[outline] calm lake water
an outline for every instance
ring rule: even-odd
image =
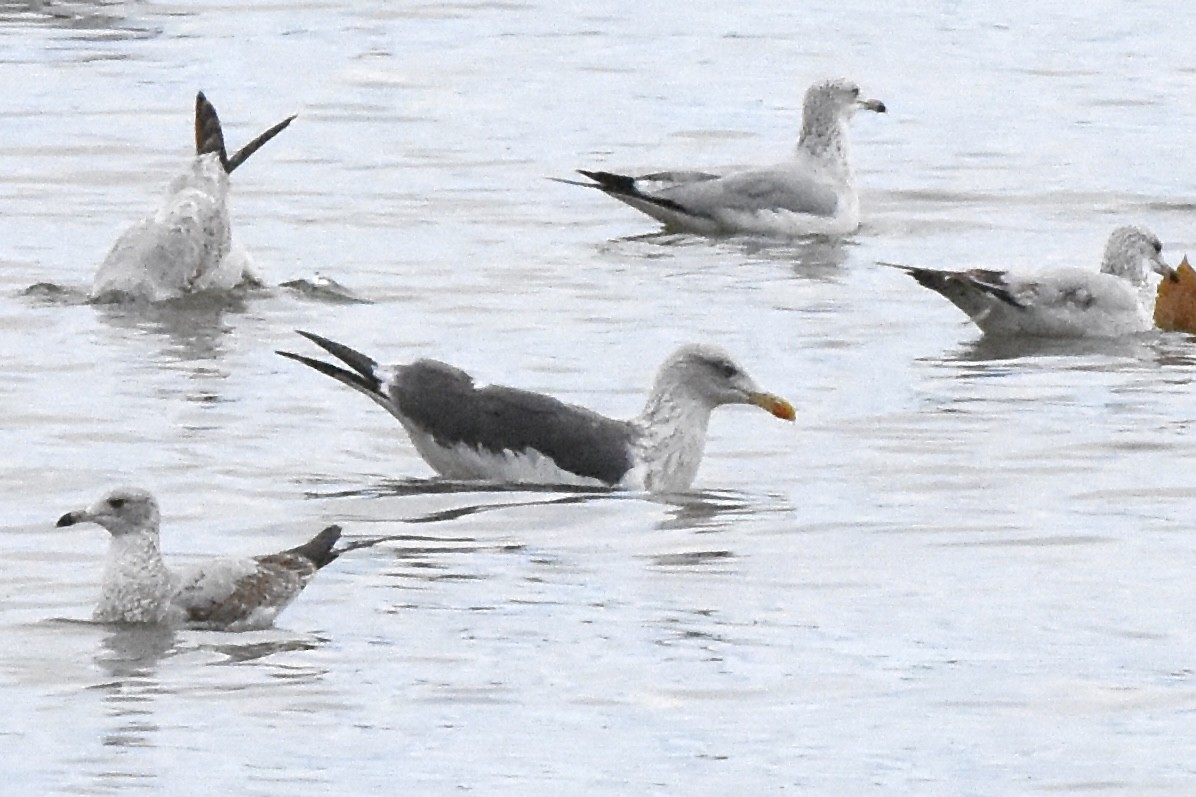
[[[1120,223],[1143,223],[1165,240],[1170,261],[1196,248],[1196,74],[1191,16],[1180,3],[1034,5],[821,3],[328,2],[316,3],[0,3],[0,352],[0,574],[2,791],[23,794],[747,795],[752,794],[1192,794],[1196,789],[1196,626],[1193,622],[1196,343],[1177,333],[1095,345],[991,344],[948,303],[877,259],[943,267],[1097,265],[1107,234]],[[717,341],[800,412],[793,426],[741,407],[718,411],[694,493],[676,497],[489,490],[435,482],[392,418],[360,396],[272,353],[277,347],[309,352],[296,327],[341,339],[386,362],[438,356],[489,380],[540,389],[618,416],[636,413],[657,365],[680,341]],[[579,167],[636,170],[768,163],[792,149],[805,86],[842,73],[889,106],[852,126],[865,226],[850,239],[790,243],[655,235],[656,224],[596,192],[548,181]],[[119,484],[145,485],[161,499],[167,557],[266,553],[296,544],[333,521],[353,540],[386,538],[329,566],[271,631],[237,634],[112,629],[88,623],[107,537],[97,526],[53,528],[55,518]],[[151,208],[191,150],[192,101],[198,88],[217,105],[232,148],[293,112],[297,122],[234,175],[234,231],[272,285],[323,273],[369,301],[348,304],[275,287],[230,304],[200,302],[143,313],[76,302],[118,231]],[[66,287],[67,296],[23,295],[35,282]]]

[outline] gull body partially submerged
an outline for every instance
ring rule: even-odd
[[[1156,290],[1149,273],[1170,277],[1174,271],[1162,258],[1162,243],[1155,235],[1142,227],[1122,226],[1113,231],[1108,240],[1099,272],[1076,268],[1063,268],[1031,273],[978,269],[963,271],[946,271],[888,263],[909,273],[920,284],[941,294],[964,312],[988,336],[1082,337],[1117,337],[1154,329],[1153,312]]]
[[[717,347],[691,344],[681,347],[662,364],[643,412],[633,420],[616,420],[542,394],[503,386],[477,387],[468,374],[445,363],[424,359],[409,364],[385,366],[344,345],[307,332],[299,332],[348,367],[280,350],[279,354],[302,363],[366,395],[400,421],[422,458],[438,473],[449,478],[498,482],[624,487],[659,492],[683,491],[692,484],[703,456],[708,418],[714,408],[728,404],[752,404],[786,420],[794,420],[794,409],[787,401],[764,391],[725,352]]]
[[[249,558],[224,558],[208,560],[177,571],[168,568],[161,556],[159,544],[159,510],[156,500],[145,490],[129,488],[114,490],[89,507],[64,514],[57,522],[59,527],[91,522],[108,529],[111,539],[100,596],[92,618],[106,623],[147,623],[235,631],[269,627],[280,612],[297,597],[317,571],[340,555],[332,549],[340,536],[340,527],[331,525],[301,546],[277,553]]]
[[[201,91],[196,96],[195,113],[196,155],[170,184],[164,202],[157,210],[129,228],[117,239],[95,275],[89,297],[94,301],[163,301],[205,291],[228,291],[244,283],[257,283],[247,252],[232,239],[229,206],[229,175],[263,145],[288,126],[295,116],[289,117],[260,135],[232,156],[227,156],[220,119],[211,104]]]
[[[848,124],[857,109],[885,113],[884,102],[863,98],[859,86],[845,78],[815,82],[807,91],[803,102],[802,129],[793,157],[778,164],[720,175],[701,171],[680,170],[633,176],[601,171],[579,170],[594,182],[562,181],[598,189],[661,222],[668,230],[712,234],[753,234],[785,236],[820,234],[840,235],[856,231],[860,223],[859,200],[848,145]]]

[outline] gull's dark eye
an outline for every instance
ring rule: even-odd
[[[126,502],[126,498],[110,498],[107,503],[114,509],[119,509],[124,506]]]
[[[860,94],[861,90],[858,86],[854,86],[851,91],[852,97],[858,98]]]
[[[1158,239],[1152,240],[1152,246],[1156,254],[1161,254],[1162,248],[1162,243]]]
[[[715,363],[715,369],[723,378],[730,379],[735,377],[739,374],[739,370],[734,364],[724,361],[722,362]]]

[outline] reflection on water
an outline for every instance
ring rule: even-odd
[[[1117,338],[1053,338],[1018,336],[983,336],[963,346],[947,358],[962,361],[991,361],[1035,357],[1063,357],[1100,356],[1116,358],[1153,359],[1158,334],[1147,333],[1142,335]]]
[[[725,490],[709,490],[649,496],[648,499],[669,507],[668,517],[656,524],[656,528],[662,530],[689,530],[698,533],[717,531],[733,524],[740,519],[790,513],[792,509],[785,497],[778,495],[757,495]]]
[[[597,244],[598,252],[621,257],[633,257],[637,260],[672,259],[690,248],[715,248],[738,261],[742,259],[790,263],[794,276],[811,279],[837,279],[842,277],[840,269],[847,260],[852,239],[843,237],[810,236],[796,239],[746,235],[708,236],[686,233],[662,231],[618,238]]]
[[[600,496],[607,495],[614,496],[627,495],[610,488],[567,485],[545,485],[521,483],[501,484],[482,481],[457,480],[439,477],[419,478],[381,479],[372,486],[346,490],[322,492],[310,491],[306,497],[315,498],[394,497],[447,494],[506,493],[562,493]]]
[[[256,661],[271,656],[287,652],[316,650],[330,640],[320,637],[310,638],[284,638],[265,640],[250,639],[249,641],[238,641],[201,646],[226,656],[225,664],[238,664]],[[229,634],[228,637],[236,637],[236,634]],[[278,632],[267,632],[274,634]]]
[[[174,650],[176,636],[173,630],[160,626],[108,626],[108,631],[101,641],[101,648],[93,660],[111,679],[93,688],[103,691],[109,724],[100,739],[103,746],[121,748],[154,746],[159,727],[154,706],[162,689],[157,674],[160,662]],[[130,769],[123,770],[116,763],[118,759],[107,762],[103,776],[106,781],[142,781],[147,773],[129,761]]]
[[[101,642],[101,649],[94,658],[97,665],[116,680],[117,685],[122,685],[127,681],[141,682],[153,676],[161,660],[172,652],[177,641],[177,632],[168,627],[155,625],[112,625],[100,626],[109,630]]]
[[[162,351],[167,358],[184,362],[220,359],[224,353],[224,343],[234,328],[226,317],[247,313],[246,297],[240,294],[218,295],[203,294],[157,303],[108,303],[96,305],[96,311],[103,321],[114,328],[165,337],[170,345]]]
[[[723,550],[704,550],[676,553],[661,554],[650,557],[654,566],[662,568],[691,568],[720,563],[735,556],[731,551]]]
[[[101,39],[87,34],[94,31],[103,32],[106,40],[114,34],[121,39],[144,39],[159,36],[163,32],[160,27],[129,19],[125,13],[130,3],[124,0],[0,0],[0,24],[15,25],[41,25],[83,32],[77,39],[84,41]]]

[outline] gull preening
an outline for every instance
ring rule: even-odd
[[[1155,287],[1148,276],[1151,271],[1169,278],[1174,270],[1161,258],[1162,243],[1154,234],[1141,227],[1123,226],[1113,231],[1108,240],[1099,272],[1076,268],[1063,268],[1022,274],[1006,271],[979,269],[957,272],[884,263],[904,270],[922,285],[938,292],[966,313],[985,334],[995,336],[1017,335],[1051,337],[1115,337],[1152,330]]]
[[[68,512],[57,521],[59,527],[83,523],[96,523],[112,534],[99,600],[92,619],[107,623],[158,623],[195,628],[237,631],[269,627],[279,613],[296,598],[317,571],[340,555],[333,547],[341,535],[339,526],[329,526],[303,545],[282,552],[249,558],[224,558],[208,560],[177,571],[168,568],[161,557],[159,543],[159,507],[153,496],[143,489],[127,488],[113,491],[85,509]]]
[[[882,101],[862,98],[859,86],[845,78],[814,82],[804,96],[801,132],[793,157],[775,165],[721,175],[691,170],[666,171],[636,177],[602,171],[578,171],[595,182],[562,181],[599,189],[662,223],[668,230],[712,234],[750,234],[797,236],[816,234],[840,235],[855,232],[860,224],[859,202],[848,144],[848,122],[859,109],[882,113],[887,109]]]
[[[232,240],[229,206],[229,175],[263,145],[288,126],[295,116],[288,117],[254,139],[231,157],[227,155],[220,121],[213,106],[200,91],[195,102],[196,155],[170,185],[164,203],[153,213],[132,226],[117,239],[94,277],[90,298],[96,301],[138,300],[156,302],[205,291],[228,291],[244,283],[257,283],[247,252]]]
[[[439,475],[455,479],[515,483],[614,486],[658,492],[683,491],[693,483],[703,454],[708,420],[712,409],[725,404],[751,404],[785,420],[794,420],[795,411],[787,401],[762,390],[726,352],[714,346],[689,344],[680,348],[662,364],[643,412],[633,420],[616,420],[539,393],[502,386],[477,387],[467,373],[439,361],[422,359],[409,364],[385,366],[349,347],[311,333],[299,332],[349,368],[285,351],[278,354],[304,364],[366,395],[395,417],[405,429],[419,454]]]

